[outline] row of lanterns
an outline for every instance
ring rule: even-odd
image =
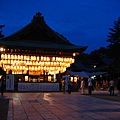
[[[39,56],[32,56],[20,55],[6,54],[1,54],[1,59],[5,59],[18,60],[26,60],[30,61],[28,60],[35,61],[49,61],[47,62],[51,61],[55,62],[54,61],[58,62],[56,61],[61,62],[69,62],[73,63],[74,61],[74,59],[72,58],[68,58],[64,57],[66,58],[60,57],[53,57]]]
[[[38,72],[41,70],[42,71],[47,71],[49,74],[55,72],[56,74],[60,72],[65,72],[67,67],[70,67],[70,63],[71,65],[74,61],[74,59],[72,58],[55,57],[46,57],[40,56],[42,57],[36,56],[17,55],[7,54],[1,54],[1,59],[0,63],[3,67],[5,71],[7,71],[12,70],[14,74],[15,73],[20,74],[24,71],[30,70]]]
[[[32,65],[37,66],[35,65],[40,66],[59,66],[70,67],[68,66],[72,63],[66,62],[68,63],[64,62],[46,62],[42,61],[44,62],[38,61],[25,61],[11,60],[1,60],[1,63],[3,63],[7,65],[7,64],[12,65],[16,66],[14,65],[19,66],[31,66]]]

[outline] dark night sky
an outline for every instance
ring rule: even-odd
[[[2,29],[5,36],[5,37],[10,35],[17,31],[29,23],[30,23],[33,17],[36,13],[37,12],[41,12],[48,26],[49,26],[55,31],[61,34],[65,37],[72,43],[76,45],[83,46],[88,46],[88,48],[85,52],[85,53],[89,53],[92,51],[101,47],[106,47],[109,43],[106,42],[108,33],[109,32],[109,28],[113,28],[113,24],[114,20],[117,20],[120,15],[120,0],[0,0],[0,25],[5,23],[5,27]]]

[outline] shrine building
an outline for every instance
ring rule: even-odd
[[[74,63],[74,56],[81,54],[87,49],[87,46],[78,46],[73,44],[61,35],[53,30],[48,26],[44,20],[44,18],[40,12],[37,12],[35,16],[33,16],[33,18],[30,23],[18,31],[11,35],[7,37],[0,39],[0,66],[6,73],[7,74],[12,74],[16,76],[17,82],[31,82],[38,83],[43,82],[41,83],[52,82],[56,82],[57,80],[56,75],[62,73],[66,72],[66,68],[70,67],[71,64]]]

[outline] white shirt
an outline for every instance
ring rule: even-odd
[[[110,86],[114,86],[114,81],[112,80],[109,82]]]
[[[88,81],[88,86],[92,86],[92,78],[89,78]]]
[[[65,79],[65,89],[68,90],[68,86],[69,76],[65,75],[63,78]]]
[[[79,88],[84,88],[84,84],[85,86],[83,79],[81,82],[81,87]]]

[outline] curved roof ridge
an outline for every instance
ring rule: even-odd
[[[11,40],[13,41],[16,40],[14,41],[18,40],[17,41],[21,40],[19,41],[24,40],[24,41],[27,40],[25,41],[30,40],[45,41],[46,41],[54,43],[54,42],[59,44],[63,44],[72,45],[72,43],[68,42],[70,41],[66,39],[58,34],[53,30],[45,23],[44,18],[42,15],[42,13],[38,12],[37,11],[36,15],[33,16],[33,18],[29,24],[19,30],[13,34],[12,34],[9,36],[2,39],[7,40]]]

